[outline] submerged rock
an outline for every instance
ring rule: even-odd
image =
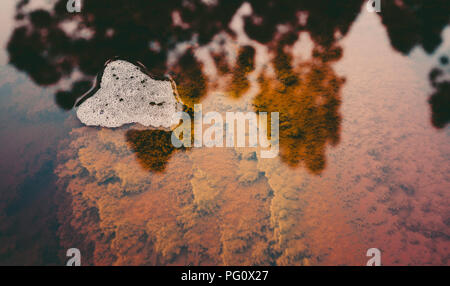
[[[118,127],[126,124],[135,123],[139,123],[145,126],[168,128],[178,123],[179,119],[175,114],[182,110],[182,104],[178,97],[174,81],[168,78],[160,79],[156,79],[144,72],[143,68],[129,62],[122,60],[116,60],[107,63],[96,91],[92,95],[88,95],[81,99],[77,104],[77,116],[81,122],[89,126]]]

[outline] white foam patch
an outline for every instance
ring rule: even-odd
[[[137,123],[147,126],[156,127],[170,128],[179,123],[180,117],[176,116],[177,112],[182,111],[182,104],[176,93],[176,87],[174,82],[170,80],[157,80],[142,72],[140,68],[133,64],[123,60],[117,60],[107,64],[102,77],[99,90],[93,95],[80,104],[77,110],[77,116],[83,124],[90,126],[119,127],[126,124]]]

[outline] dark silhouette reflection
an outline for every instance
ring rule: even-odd
[[[16,18],[22,21],[20,26],[15,29],[8,45],[10,62],[19,69],[26,72],[37,84],[44,85],[56,84],[62,79],[67,79],[76,71],[81,73],[81,79],[76,79],[69,90],[61,90],[56,97],[56,104],[67,110],[76,99],[89,89],[85,81],[92,81],[108,59],[119,57],[136,59],[148,67],[150,72],[156,75],[172,72],[179,87],[181,96],[189,104],[197,102],[205,93],[207,86],[199,63],[193,55],[193,50],[189,48],[173,67],[167,67],[168,54],[180,43],[190,41],[195,38],[198,46],[202,46],[210,42],[212,38],[222,32],[235,36],[228,26],[232,18],[245,1],[240,0],[214,1],[188,0],[155,1],[133,0],[107,0],[85,1],[81,13],[67,13],[66,8],[66,0],[57,1],[52,11],[38,10],[29,12],[25,9],[30,1],[22,0],[17,6]],[[288,26],[291,41],[296,40],[296,33],[301,30],[309,31],[314,41],[321,45],[330,46],[335,40],[337,31],[345,35],[359,11],[363,0],[339,1],[271,1],[250,1],[254,14],[246,19],[245,30],[251,38],[268,45],[277,38],[277,27],[281,24]],[[248,86],[245,76],[253,69],[252,59],[255,51],[250,47],[243,47],[234,74],[234,83],[243,92]]]
[[[450,22],[450,2],[446,0],[437,0],[433,1],[423,0],[387,0],[383,2],[382,10],[380,14],[382,21],[386,28],[393,48],[404,54],[408,54],[415,46],[420,46],[429,54],[433,53],[442,42],[441,34],[443,30]],[[429,98],[429,103],[432,111],[431,120],[434,127],[438,128],[442,128],[449,122],[449,81],[437,82],[437,76],[443,71],[439,69],[433,69],[430,73],[429,79],[431,84],[436,90]],[[449,60],[445,57],[440,57],[441,64],[445,65]]]
[[[85,1],[81,13],[67,13],[66,8],[66,0],[61,0],[56,3],[52,12],[41,10],[26,13],[24,9],[29,1],[23,0],[17,6],[17,18],[26,20],[23,25],[15,29],[8,45],[10,62],[19,69],[26,72],[37,84],[44,85],[56,84],[63,78],[67,78],[75,71],[80,71],[84,78],[80,82],[87,80],[92,81],[107,60],[117,56],[137,59],[149,68],[150,72],[156,75],[167,72],[166,62],[168,54],[178,43],[191,40],[195,35],[200,46],[208,42],[221,31],[229,31],[228,24],[242,1],[221,1],[214,5],[207,5],[199,1],[184,1],[180,0],[164,1],[123,0],[111,1],[107,0]],[[182,69],[177,69],[182,75],[184,80],[192,76],[191,82],[198,82],[199,72],[191,73],[192,69],[201,70],[189,59],[190,55],[188,50],[188,55],[181,58]],[[74,84],[72,91],[62,91],[56,102],[65,109],[75,96],[80,96],[90,88],[79,89],[81,84]],[[64,27],[74,25],[75,32],[71,34]],[[201,87],[197,87],[195,98],[201,95]],[[182,19],[182,24],[179,23],[173,19]],[[60,98],[64,93],[69,99]]]
[[[175,81],[181,98],[190,110],[206,96],[208,88],[208,79],[202,70],[203,66],[196,56],[196,51],[212,41],[215,36],[224,34],[232,38],[236,36],[230,28],[230,22],[238,9],[248,1],[254,13],[244,17],[244,30],[251,39],[265,45],[270,52],[277,55],[273,63],[277,75],[275,79],[260,74],[260,83],[263,89],[255,100],[255,107],[261,111],[281,111],[281,156],[290,166],[296,166],[302,161],[312,172],[320,172],[325,167],[324,150],[327,143],[337,144],[339,136],[340,117],[338,111],[340,103],[339,89],[343,81],[336,76],[328,63],[340,59],[343,50],[335,43],[346,35],[366,0],[319,0],[315,1],[301,0],[221,0],[213,1],[191,0],[152,1],[142,0],[106,0],[84,1],[81,13],[67,13],[65,0],[58,0],[50,12],[43,10],[27,11],[28,0],[18,2],[16,17],[21,23],[14,31],[7,47],[11,64],[24,71],[39,85],[59,84],[62,79],[69,80],[71,87],[67,90],[60,90],[55,96],[55,102],[64,109],[71,109],[78,98],[90,89],[96,75],[103,67],[107,60],[116,57],[136,59],[148,68],[153,75],[171,74]],[[388,32],[393,48],[406,54],[417,44],[431,54],[442,41],[440,34],[449,21],[449,3],[445,0],[386,0],[379,15]],[[229,94],[237,99],[251,87],[248,76],[255,68],[255,49],[250,46],[241,46],[235,66],[231,66],[220,52],[209,51],[220,74],[230,73]],[[149,170],[163,170],[164,162],[153,162],[152,156],[158,153],[150,148],[163,148],[160,160],[167,160],[171,151],[170,139],[166,144],[153,144],[149,138],[165,138],[165,133],[150,131],[138,131],[128,134],[127,139]],[[292,67],[290,55],[282,49],[292,47],[300,31],[307,31],[314,43],[314,55],[311,61]],[[430,99],[435,127],[443,127],[448,121],[448,83],[433,83],[438,91]],[[177,49],[179,43],[186,43],[190,47],[180,54]],[[171,53],[179,54],[174,63],[167,62]]]
[[[291,166],[297,166],[301,161],[312,173],[320,173],[325,167],[325,148],[328,142],[334,145],[338,143],[341,118],[338,111],[340,104],[340,88],[344,80],[336,76],[329,64],[332,60],[339,60],[341,53],[339,48],[334,47],[322,52],[315,50],[313,59],[309,62],[303,63],[294,70],[291,66],[292,57],[279,46],[274,63],[276,70],[276,79],[270,79],[261,76],[261,91],[254,100],[254,105],[258,111],[271,112],[280,112],[280,158]]]
[[[324,1],[296,0],[275,1],[269,0],[250,0],[254,14],[245,20],[245,30],[249,37],[254,39],[262,43],[270,43],[277,35],[277,30],[280,25],[286,25],[289,30],[296,31],[308,31],[313,41],[322,46],[330,46],[336,41],[336,32],[345,35],[361,9],[361,5],[367,1],[363,0],[352,0],[342,1],[338,0]],[[297,39],[293,33],[287,43],[292,43]]]
[[[443,65],[443,69],[439,68],[435,68],[430,71],[429,78],[432,85],[435,89],[435,92],[430,96],[429,101],[431,107],[432,113],[432,124],[437,128],[443,128],[449,123],[450,119],[450,86],[449,73],[448,58],[445,56],[441,56],[440,61],[441,65]],[[447,76],[445,80],[446,74],[447,72]]]
[[[171,157],[175,152],[188,150],[189,148],[183,146],[179,148],[174,147],[171,141],[172,132],[163,130],[138,130],[132,129],[126,132],[126,142],[136,154],[138,162],[145,169],[154,172],[164,172],[167,163]],[[183,111],[189,114],[190,118],[194,118],[194,109],[187,105],[185,105]],[[194,123],[192,120],[191,125],[191,138],[194,138]],[[179,138],[183,140],[183,135]],[[193,144],[192,139],[190,144]]]
[[[382,2],[382,10],[380,14],[383,23],[386,27],[392,46],[397,50],[405,54],[409,53],[415,46],[420,45],[426,52],[431,53],[440,45],[442,41],[441,34],[443,29],[449,24],[450,16],[450,3],[446,0],[386,0]]]
[[[450,81],[444,81],[446,82],[436,84],[437,91],[430,96],[429,102],[431,106],[432,112],[432,122],[435,127],[439,128],[443,128],[449,123],[450,119]]]
[[[66,110],[68,110],[72,109],[80,95],[80,94],[84,94],[87,91],[92,87],[92,82],[88,80],[83,80],[85,81],[78,81],[74,83],[73,84],[71,90],[65,91],[58,91],[55,95],[55,102],[62,108]]]
[[[140,163],[143,168],[156,172],[160,172],[164,170],[166,164],[174,151],[178,150],[171,143],[171,132],[159,130],[129,130],[126,134],[126,140],[129,145],[137,155],[138,162]]]
[[[202,65],[195,57],[192,49],[188,49],[179,60],[176,65],[171,71],[171,74],[177,85],[177,90],[180,97],[185,105],[193,108],[194,104],[199,103],[201,98],[205,97],[207,90],[207,80],[202,71]]]
[[[250,87],[250,83],[247,77],[249,73],[253,71],[255,67],[254,65],[255,49],[250,46],[245,46],[240,49],[236,65],[232,72],[232,78],[230,88],[230,93],[232,96],[237,98],[244,94]]]

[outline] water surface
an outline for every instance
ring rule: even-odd
[[[168,1],[157,5],[150,1],[96,1],[86,1],[81,15],[66,13],[64,1],[55,1],[55,5],[38,1],[15,7],[5,0],[5,25],[8,36],[2,38],[4,63],[0,71],[1,117],[0,264],[64,264],[66,249],[74,247],[81,249],[84,264],[113,265],[366,265],[366,250],[373,247],[381,249],[383,265],[448,265],[450,244],[449,173],[449,66],[446,62],[450,50],[449,5],[444,1],[419,1],[416,7],[408,1],[386,1],[381,14],[366,12],[365,1],[287,1],[274,5],[267,1],[215,1],[209,6],[200,1]],[[205,112],[247,111],[280,112],[280,154],[274,159],[261,159],[258,150],[250,148],[193,148],[180,151],[171,145],[169,132],[132,125],[112,129],[83,126],[75,117],[73,103],[89,89],[105,61],[116,56],[128,56],[140,61],[154,74],[170,73],[176,83],[187,111],[200,102]]]

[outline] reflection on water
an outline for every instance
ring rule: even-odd
[[[141,131],[135,130],[129,130],[126,134],[126,140],[129,144],[134,152],[136,152],[138,160],[144,168],[154,171],[163,171],[166,163],[170,158],[171,154],[177,149],[171,144],[171,132],[160,130],[145,130]]]
[[[129,126],[117,129],[74,127],[65,140],[54,139],[53,169],[56,175],[58,223],[59,252],[72,247],[80,248],[86,264],[129,264],[210,265],[214,264],[273,265],[366,264],[365,251],[373,246],[382,249],[382,264],[448,264],[450,228],[447,190],[450,186],[448,163],[448,132],[449,110],[448,64],[443,60],[430,73],[429,78],[420,78],[414,72],[413,59],[405,56],[419,46],[431,55],[442,43],[441,33],[449,22],[449,5],[444,1],[386,1],[381,14],[369,14],[362,8],[366,1],[247,1],[177,1],[104,0],[86,1],[81,14],[70,14],[65,11],[65,1],[58,0],[52,10],[27,10],[27,0],[18,3],[15,29],[8,44],[11,64],[42,86],[54,85],[56,104],[67,111],[91,87],[93,79],[108,59],[118,56],[139,60],[154,74],[169,73],[174,79],[187,111],[192,112],[193,104],[202,103],[204,111],[253,111],[280,112],[280,154],[276,159],[262,159],[256,150],[248,148],[195,148],[177,151],[170,143],[170,132],[146,129],[141,126]],[[430,115],[426,101],[427,94],[431,94],[432,125],[444,130],[439,133],[428,125]],[[0,251],[6,262],[8,249]],[[426,88],[428,79],[434,90]],[[54,118],[53,125],[63,120]]]
[[[250,86],[250,83],[248,79],[248,75],[254,70],[254,65],[255,49],[250,46],[244,46],[239,50],[236,64],[232,72],[232,77],[229,90],[230,95],[237,98],[241,96],[246,92],[247,92]]]
[[[300,161],[304,161],[306,168],[317,174],[325,168],[325,147],[328,142],[334,145],[339,141],[339,135],[340,117],[339,113],[340,97],[339,92],[343,79],[338,78],[330,66],[330,62],[340,57],[340,48],[334,48],[327,50],[321,54],[317,50],[313,51],[313,59],[309,62],[303,62],[296,67],[296,71],[291,67],[292,57],[284,52],[280,46],[274,59],[274,65],[276,72],[276,79],[272,79],[262,76],[260,79],[261,89],[254,99],[254,105],[258,111],[273,112],[280,112],[280,157],[291,166],[297,166]]]
[[[195,103],[199,103],[201,98],[205,96],[207,91],[207,81],[202,71],[202,65],[195,57],[192,49],[188,49],[179,59],[176,65],[172,69],[171,73],[177,85],[177,90],[182,101],[186,106],[192,109]]]
[[[429,101],[431,106],[432,114],[432,122],[435,127],[440,128],[444,128],[450,120],[450,81],[449,77],[450,73],[450,68],[448,63],[448,59],[445,55],[440,58],[441,67],[432,69],[429,74],[429,78],[432,86],[435,88],[435,92],[430,96]]]

